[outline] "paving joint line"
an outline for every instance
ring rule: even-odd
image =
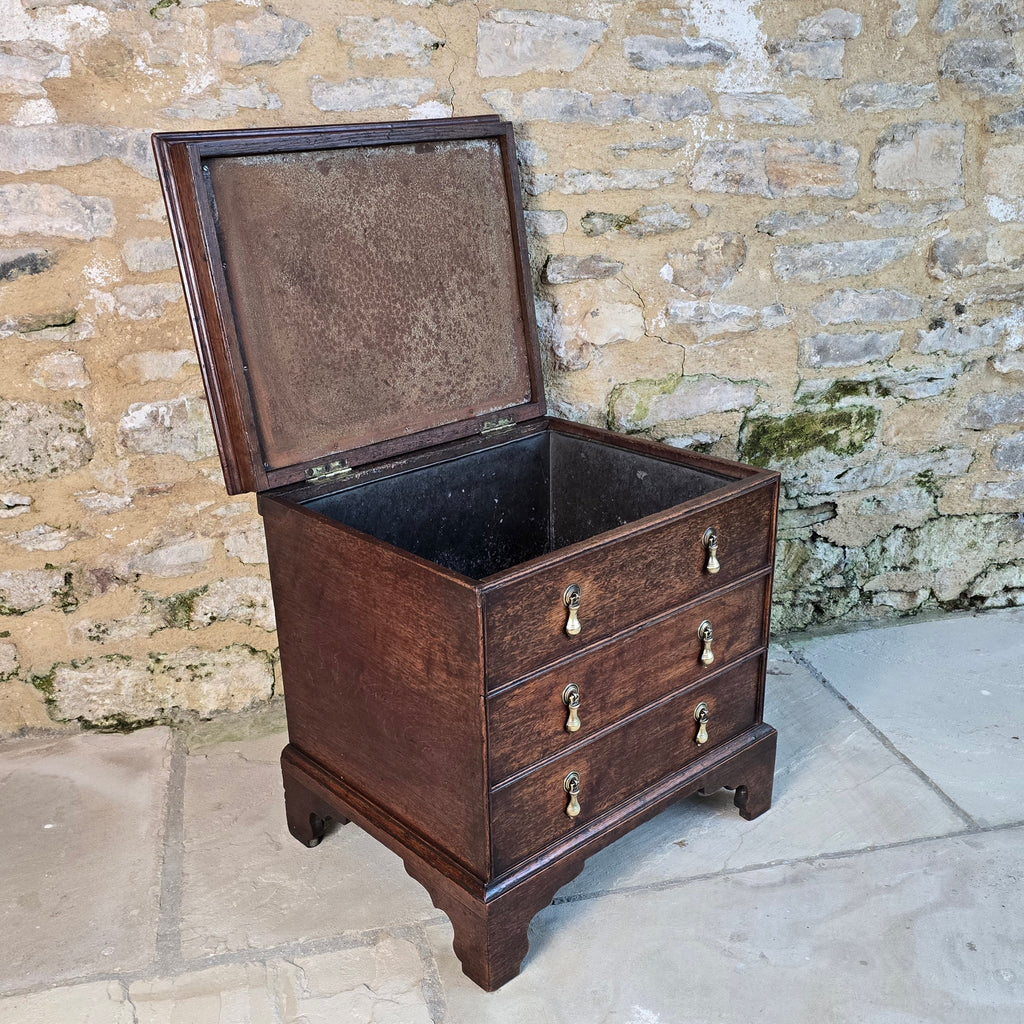
[[[980,828],[977,820],[964,809],[948,794],[921,768],[908,756],[895,745],[892,740],[855,705],[805,656],[782,645],[795,662],[810,672],[826,691],[843,702],[846,706],[870,732],[878,740],[923,782],[958,816],[971,828]]]

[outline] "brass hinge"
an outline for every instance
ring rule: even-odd
[[[511,417],[504,417],[490,421],[485,421],[480,429],[480,433],[483,434],[506,430],[515,426],[515,420]]]
[[[320,481],[350,473],[353,468],[344,460],[335,460],[320,466],[308,468],[305,472],[306,479],[311,482]]]

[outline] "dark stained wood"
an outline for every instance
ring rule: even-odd
[[[376,802],[483,878],[488,873],[479,598],[475,591],[449,575],[413,563],[396,550],[302,509],[268,497],[262,502],[279,639],[290,742],[363,793],[372,793]]]
[[[771,579],[763,573],[645,624],[624,635],[617,635],[532,678],[492,694],[487,701],[488,734],[492,784],[497,784],[527,766],[576,746],[656,701],[698,680],[712,677],[767,643],[763,601]],[[580,727],[575,733],[565,730],[568,713],[562,697],[566,687],[574,682],[581,692]],[[698,627],[706,619],[712,622],[715,638],[712,648],[716,660],[709,666],[702,665]]]
[[[736,495],[731,486],[627,528],[620,529],[556,553],[536,568],[517,570],[490,580],[484,598],[487,685],[491,689],[586,647],[624,629],[734,581],[766,565],[774,528],[776,478],[746,483],[747,490]],[[562,599],[566,587],[574,583],[582,586],[581,634],[569,637],[565,632],[566,610]],[[721,569],[717,576],[707,573],[703,535],[708,527],[718,528]]]
[[[513,865],[571,834],[573,830],[629,799],[631,795],[748,730],[756,721],[757,696],[763,667],[763,655],[755,655],[707,681],[699,681],[677,695],[658,702],[641,715],[627,718],[616,728],[577,745],[491,791],[493,867],[496,874],[509,870]],[[562,783],[570,771],[579,772],[581,815],[571,819],[566,813],[568,797]],[[694,711],[702,701],[709,707],[708,744],[697,745]]]

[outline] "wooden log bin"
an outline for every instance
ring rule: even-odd
[[[454,951],[470,979],[492,991],[517,974],[527,951],[528,923],[597,851],[681,797],[721,786],[732,788],[741,814],[751,819],[770,807],[777,733],[762,718],[778,490],[775,473],[549,417],[546,409],[512,127],[494,117],[386,124],[159,134],[155,148],[228,492],[256,491],[267,539],[289,731],[282,761],[287,822],[298,841],[315,847],[329,822],[354,822],[395,852],[454,924]]]

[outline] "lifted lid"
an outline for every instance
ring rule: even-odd
[[[476,433],[496,418],[522,420],[542,414],[544,398],[512,128],[492,116],[386,124],[155,134],[154,146],[228,491],[259,491]]]

